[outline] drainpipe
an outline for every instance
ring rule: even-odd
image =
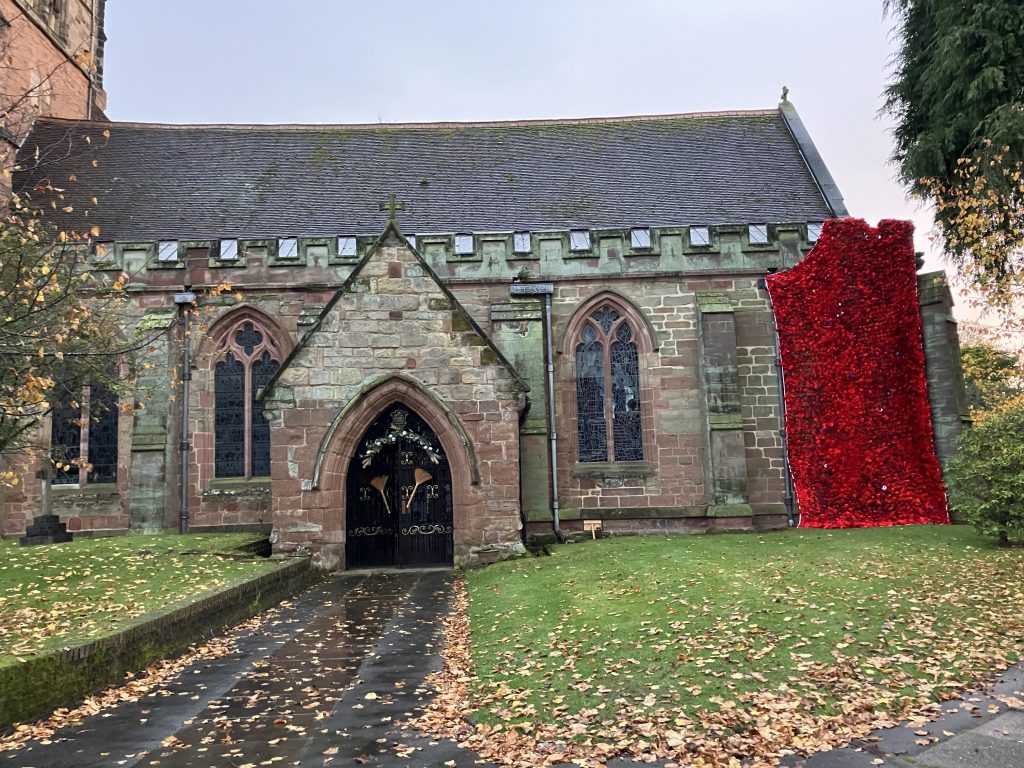
[[[789,460],[788,443],[788,437],[786,426],[785,382],[781,356],[778,328],[775,319],[773,304],[766,277],[761,279],[761,286],[765,288],[772,319],[772,326],[775,343],[775,352],[774,359],[779,390],[781,430],[783,453],[784,491],[783,499],[787,514],[787,525],[794,528],[798,523],[795,511],[795,494]]]
[[[196,301],[196,294],[190,290],[191,286],[185,285],[185,292],[174,294],[174,302],[182,312],[183,342],[182,401],[181,439],[180,446],[181,453],[180,464],[180,507],[179,532],[182,536],[188,533],[189,518],[188,495],[188,463],[190,447],[189,434],[189,398],[191,374],[190,369],[191,308]]]
[[[510,296],[531,295],[543,295],[543,319],[545,346],[545,355],[549,445],[551,474],[551,484],[550,499],[553,531],[558,542],[565,543],[565,538],[560,529],[560,517],[558,473],[557,434],[555,415],[554,371],[551,310],[551,297],[554,291],[553,283],[515,283],[510,286]]]
[[[98,25],[96,13],[96,0],[92,0],[90,12],[91,19],[90,42],[91,53],[93,54],[93,66],[97,65],[96,58],[97,54],[98,30]],[[95,90],[94,73],[90,71],[87,75],[88,88],[87,92],[86,119],[90,121],[93,117],[93,106],[95,95]]]

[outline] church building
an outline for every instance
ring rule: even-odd
[[[93,268],[127,275],[132,308],[125,327],[147,336],[146,354],[136,390],[96,423],[61,410],[46,421],[42,435],[82,459],[54,481],[54,511],[79,535],[177,529],[184,514],[190,531],[266,530],[278,551],[309,549],[324,568],[463,564],[517,552],[527,540],[582,535],[768,529],[791,525],[797,515],[787,471],[775,326],[764,275],[794,265],[810,251],[826,219],[848,216],[844,201],[790,101],[776,108],[712,113],[517,122],[290,126],[158,125],[40,118],[21,152],[47,161],[18,175],[14,185],[31,189],[42,175],[66,189],[68,225],[100,228]],[[939,457],[952,453],[962,405],[947,373],[959,365],[949,292],[940,273],[919,278],[931,401]],[[20,535],[39,507],[38,484],[27,482],[5,494],[3,534]]]

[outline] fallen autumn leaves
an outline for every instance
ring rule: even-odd
[[[277,568],[278,564],[263,558],[241,558],[224,555],[233,548],[259,539],[254,534],[192,534],[186,542],[173,535],[130,536],[86,539],[45,547],[21,547],[14,541],[0,541],[0,666],[16,663],[26,657],[73,645],[121,630],[143,615],[193,601],[198,595],[210,593]]]
[[[270,609],[257,616],[235,625],[228,634],[216,637],[195,647],[175,658],[158,661],[139,673],[131,676],[123,682],[110,686],[99,693],[88,697],[78,707],[57,709],[48,717],[37,722],[15,724],[9,732],[0,736],[0,752],[15,750],[34,740],[46,745],[58,730],[67,726],[79,724],[85,719],[123,702],[136,701],[153,692],[200,659],[208,660],[223,657],[235,651],[237,638],[242,632],[251,631],[264,624],[273,621],[278,614],[278,609]]]
[[[922,724],[938,714],[937,704],[1018,659],[1024,647],[1024,622],[1018,614],[1024,558],[961,546],[964,530],[907,529],[850,535],[856,546],[850,575],[838,573],[840,585],[867,567],[863,592],[844,594],[826,580],[813,582],[817,600],[830,610],[815,614],[815,596],[792,589],[760,611],[740,612],[735,603],[739,590],[684,603],[693,614],[711,614],[705,626],[666,639],[663,627],[681,626],[672,607],[649,597],[672,592],[670,578],[652,587],[640,571],[656,562],[650,549],[634,575],[644,586],[614,580],[606,593],[598,579],[584,578],[571,561],[513,564],[474,579],[474,604],[470,606],[464,579],[457,584],[456,609],[446,625],[445,667],[431,679],[439,695],[413,725],[431,736],[449,738],[499,764],[510,766],[552,765],[567,761],[594,767],[619,754],[645,761],[664,759],[701,768],[773,766],[783,755],[824,751],[907,719]],[[519,590],[537,589],[526,569],[560,569],[559,582],[570,594],[568,604],[540,611],[522,601]],[[608,595],[658,607],[621,622],[615,638],[600,637],[613,616],[631,613]],[[589,626],[576,614],[590,593],[605,621]],[[606,541],[605,549],[575,550],[581,561],[614,561],[608,546],[635,546]],[[692,545],[745,547],[753,538],[720,537],[718,543]],[[808,539],[819,550],[844,537],[844,533]],[[900,591],[899,616],[878,599]],[[490,594],[501,594],[504,610],[488,611]],[[869,628],[876,613],[880,620],[871,632],[848,629],[850,620]],[[895,542],[887,561],[872,542]],[[843,599],[869,608],[844,616]],[[808,619],[810,627],[792,632],[790,619]],[[490,642],[488,620],[499,626],[500,641]],[[730,603],[721,615],[711,609],[715,600]],[[623,669],[635,669],[640,682],[624,679]],[[474,657],[489,664],[486,673],[474,667]],[[598,661],[584,666],[598,643]],[[639,642],[630,643],[629,631],[639,629]],[[522,632],[509,631],[510,624],[522,625]],[[699,568],[714,572],[706,559]]]

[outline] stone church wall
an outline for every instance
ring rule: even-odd
[[[158,264],[152,243],[117,243],[115,268],[132,273],[137,312],[127,321],[155,331],[140,378],[138,398],[146,407],[122,412],[117,485],[57,488],[54,507],[73,530],[107,533],[177,529],[179,499],[181,333],[171,295],[187,282],[205,295],[192,331],[192,394],[190,401],[189,505],[191,530],[268,530],[274,526],[280,547],[312,546],[328,566],[342,564],[346,467],[370,421],[393,401],[409,402],[445,442],[456,487],[456,558],[470,563],[480,545],[518,541],[521,512],[528,534],[551,534],[549,445],[542,301],[508,293],[513,276],[553,282],[553,336],[562,530],[580,533],[584,520],[600,520],[607,532],[695,531],[783,526],[786,522],[781,418],[773,320],[760,278],[768,268],[791,266],[809,249],[801,230],[781,230],[770,246],[752,246],[724,227],[708,249],[679,249],[670,230],[654,240],[661,252],[615,256],[623,238],[594,235],[594,252],[581,258],[568,252],[564,237],[545,240],[536,257],[455,259],[430,239],[420,238],[426,265],[395,239],[379,251],[350,279],[359,257],[344,263],[307,245],[304,257],[287,264],[274,256],[273,241],[245,241],[234,263],[217,259],[216,240],[180,243],[181,261]],[[593,464],[577,462],[573,323],[604,297],[611,297],[644,337],[640,350],[644,457],[640,462]],[[214,371],[225,329],[247,316],[274,338],[281,363],[298,343],[304,345],[264,407],[272,419],[272,478],[215,478]],[[950,323],[948,291],[933,276],[921,276],[925,345],[940,456],[949,455],[961,424],[955,329]],[[20,536],[39,506],[39,486],[26,464],[23,484],[4,492],[1,532]],[[320,312],[347,280],[348,290],[318,327]],[[215,298],[205,293],[224,280],[234,287]],[[438,272],[446,287],[436,285],[429,270]]]
[[[131,415],[122,412],[118,427],[118,465],[117,482],[79,485],[53,485],[52,513],[60,516],[71,532],[92,535],[113,535],[125,533],[129,527],[130,507],[128,503],[128,494],[131,463]],[[35,434],[40,446],[31,453],[10,453],[5,457],[8,465],[19,474],[21,480],[18,485],[5,489],[0,499],[0,537],[21,537],[34,516],[41,514],[41,488],[37,473],[41,465],[40,455],[49,440],[51,425],[47,417]],[[83,426],[84,439],[88,440],[88,423]]]
[[[780,524],[783,483],[778,397],[775,379],[771,317],[764,294],[758,291],[752,278],[730,279],[709,279],[560,283],[554,313],[555,337],[563,341],[556,359],[560,441],[559,462],[566,469],[561,489],[562,517],[568,530],[577,528],[581,519],[600,519],[608,531],[695,530]],[[572,314],[607,293],[606,284],[621,299],[632,304],[653,332],[652,350],[642,356],[644,459],[640,462],[593,464],[577,462],[573,341],[563,337]],[[708,293],[724,296],[735,313],[734,367],[738,381],[742,424],[736,424],[742,438],[733,444],[731,459],[744,466],[746,484],[729,504],[714,505],[710,476],[708,394],[702,375],[698,295]]]
[[[523,404],[515,378],[410,251],[395,240],[384,246],[348,284],[347,291],[306,340],[264,404],[273,417],[272,494],[274,526],[282,549],[306,544],[319,552],[326,567],[343,562],[345,535],[345,479],[350,461],[367,426],[390,403],[402,401],[418,412],[435,431],[451,463],[455,496],[454,540],[456,562],[467,562],[482,544],[514,544],[519,538],[519,412]]]

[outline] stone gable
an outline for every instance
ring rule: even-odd
[[[519,536],[519,464],[518,425],[525,384],[466,312],[397,233],[391,232],[362,262],[300,342],[265,395],[264,408],[271,421],[274,522],[281,546],[312,545],[329,565],[344,549],[344,483],[349,461],[367,423],[389,403],[404,402],[430,423],[449,455],[455,487],[455,560],[469,560],[475,547],[498,543],[514,545]],[[388,381],[396,383],[389,398],[371,398]]]

